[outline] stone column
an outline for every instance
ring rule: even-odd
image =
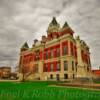
[[[60,42],[60,58],[61,64],[60,62],[61,71],[60,78],[64,78],[64,69],[62,56],[62,42]]]
[[[71,55],[71,51],[70,42],[68,39],[68,55]]]

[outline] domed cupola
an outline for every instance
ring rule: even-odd
[[[59,32],[60,26],[61,25],[57,22],[55,17],[54,16],[51,22],[48,27],[47,32],[49,34],[56,32]]]

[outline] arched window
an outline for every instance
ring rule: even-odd
[[[50,66],[50,71],[53,71],[53,63],[51,63]]]
[[[74,72],[74,61],[72,61],[72,69]]]
[[[64,71],[67,71],[68,69],[68,62],[66,61],[64,61]]]
[[[67,46],[64,46],[63,49],[63,55],[66,55],[67,53]]]
[[[57,62],[57,71],[60,71],[60,62]]]

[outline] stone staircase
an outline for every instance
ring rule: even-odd
[[[93,79],[91,78],[76,78],[71,81],[74,83],[79,83],[84,84],[93,83]]]
[[[39,75],[35,73],[27,73],[26,78],[24,78],[28,81],[39,80],[40,80]]]

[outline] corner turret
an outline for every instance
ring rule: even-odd
[[[26,41],[22,46],[21,49],[21,51],[25,51],[29,49],[29,47]]]
[[[61,30],[61,34],[63,35],[64,34],[68,34],[73,35],[74,32],[70,27],[67,22],[65,22]]]

